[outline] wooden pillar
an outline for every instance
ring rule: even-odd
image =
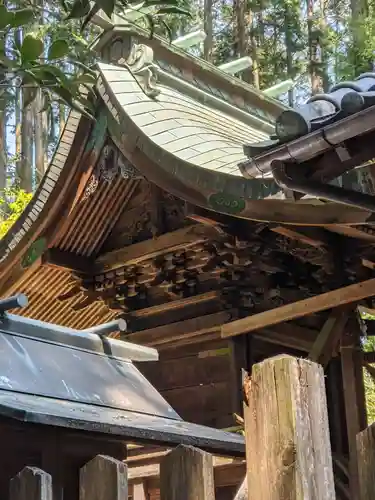
[[[348,455],[348,447],[346,427],[346,422],[344,417],[345,413],[344,393],[343,389],[341,363],[340,358],[336,357],[329,362],[326,373],[326,384],[328,411],[332,451],[342,457]]]
[[[245,381],[244,393],[246,398],[244,408],[249,498],[253,496],[258,500],[290,500],[294,499],[313,500],[335,500],[335,495],[324,377],[324,373],[321,366],[313,362],[284,355],[280,355],[266,360],[253,366],[252,377]]]
[[[241,335],[228,341],[230,352],[230,367],[232,406],[232,412],[241,416],[243,415],[243,397],[242,393],[243,383],[243,370],[251,372],[251,350],[252,336],[248,335]]]
[[[147,500],[148,497],[144,481],[140,481],[133,484],[133,491],[132,500]]]
[[[373,500],[375,497],[375,424],[372,425],[357,435],[357,448],[358,458],[359,480],[359,500]]]
[[[210,454],[190,446],[178,446],[162,459],[160,466],[160,497],[164,500],[215,500],[214,478],[213,467],[213,460]]]
[[[356,441],[357,434],[366,428],[367,423],[366,412],[364,383],[363,378],[362,358],[363,354],[360,345],[358,324],[355,322],[350,322],[341,342],[341,362],[344,393],[345,411],[349,451],[349,479],[351,496],[351,500],[357,500],[359,486]]]

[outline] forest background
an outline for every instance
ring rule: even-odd
[[[130,17],[137,11],[137,22],[151,31],[173,39],[198,29],[202,29],[208,34],[204,42],[190,49],[192,53],[214,64],[219,64],[249,55],[253,62],[252,68],[243,72],[240,77],[256,88],[262,90],[289,79],[294,80],[294,87],[278,98],[291,106],[304,102],[311,94],[327,91],[330,86],[344,79],[352,79],[364,72],[374,71],[375,55],[375,0],[147,0],[141,5],[129,4],[127,0],[73,0],[0,0],[0,240],[18,217],[30,199],[45,171],[63,128],[69,108],[73,107],[90,114],[90,103],[78,91],[80,84],[90,88],[95,78],[90,68],[97,56],[90,49],[90,44],[100,32],[89,20],[100,8],[110,15],[113,11],[126,14]],[[365,377],[369,422],[375,421],[375,379],[365,370]],[[375,343],[365,341],[365,350],[375,350]]]

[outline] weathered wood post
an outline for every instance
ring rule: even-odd
[[[10,481],[10,494],[9,496],[10,500],[52,500],[52,479],[50,475],[39,468],[33,467],[25,467],[21,472]]]
[[[160,463],[160,497],[164,500],[215,500],[213,462],[212,456],[208,453],[196,448],[189,446],[178,446],[167,455]]]
[[[335,500],[335,494],[325,388],[323,368],[319,365],[310,361],[283,355],[268,359],[253,366],[251,379],[247,378],[244,383],[245,403],[244,414],[245,420],[249,500]]]
[[[98,455],[80,469],[80,487],[79,496],[80,500],[126,500],[128,497],[127,466],[122,462],[111,457],[102,455]]]
[[[375,497],[375,422],[357,435],[357,455],[359,475],[359,500],[373,500]]]

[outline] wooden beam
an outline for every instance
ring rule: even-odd
[[[161,452],[148,454],[150,455],[150,463],[154,455],[157,455],[156,462],[139,466],[135,465],[136,461],[127,462],[128,464],[128,482],[133,483],[138,482],[142,479],[154,479],[159,477],[160,471],[160,461],[171,451],[167,449]],[[215,481],[215,484],[220,483],[222,486],[224,481],[220,477],[224,470],[229,469],[233,474],[233,480],[226,480],[224,485],[229,485],[236,484],[239,477],[245,473],[245,461],[240,459],[233,459],[231,458],[214,456],[213,461]]]
[[[155,258],[166,252],[173,252],[181,249],[185,249],[200,243],[213,239],[217,239],[220,233],[216,227],[198,224],[179,229],[169,233],[164,234],[151,240],[144,241],[116,250],[107,253],[97,258],[95,262],[95,273],[97,274],[116,269],[125,265],[130,265],[139,264],[145,260]]]
[[[335,492],[323,369],[317,364],[310,361],[286,356],[276,356],[253,366],[251,379],[247,378],[244,385],[245,403],[244,407],[246,448],[246,458],[249,492],[261,492],[262,500],[302,499],[307,500],[334,500]]]
[[[163,459],[160,465],[160,495],[163,500],[215,500],[213,465],[212,455],[191,446],[178,446]]]
[[[73,254],[69,252],[63,251],[56,248],[51,248],[44,253],[42,257],[42,263],[47,265],[60,268],[74,273],[81,274],[92,274],[93,270],[94,261],[92,259]]]
[[[293,320],[298,318],[351,303],[360,301],[365,298],[375,295],[375,277],[368,280],[351,285],[328,292],[303,300],[302,300],[234,321],[222,326],[222,337],[226,338],[261,329],[271,325]]]
[[[359,500],[373,500],[375,497],[375,423],[357,435],[357,440],[356,440],[358,460],[359,470]]]
[[[349,467],[351,500],[358,500],[359,476],[357,457],[356,437],[359,432],[366,428],[367,424],[366,417],[365,398],[363,376],[363,359],[357,331],[353,331],[347,330],[341,341],[341,360],[344,395],[347,432],[349,447]]]
[[[211,333],[216,334],[217,338],[220,338],[220,333],[222,324],[227,322],[237,315],[237,311],[233,309],[191,319],[161,326],[154,328],[128,334],[124,335],[124,339],[138,344],[160,348],[164,344],[169,344],[170,348],[174,341],[186,340],[192,338],[198,343],[204,334]]]
[[[289,323],[282,323],[277,325],[272,325],[254,333],[254,338],[257,338],[263,341],[276,344],[293,349],[299,350],[305,352],[309,352],[318,335],[318,331],[305,327]]]
[[[298,229],[298,231],[294,228],[283,226],[279,226],[272,227],[271,231],[279,234],[288,238],[295,240],[313,247],[318,248],[325,246],[328,240],[327,236],[323,234],[321,230],[317,230],[317,228],[302,229]]]
[[[336,348],[343,333],[344,328],[348,320],[349,315],[349,311],[338,308],[332,312],[325,322],[320,332],[315,341],[309,354],[309,359],[320,364],[325,368],[330,360],[335,349]]]

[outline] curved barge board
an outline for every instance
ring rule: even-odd
[[[361,224],[368,220],[372,213],[343,205],[331,203],[322,203],[317,200],[304,200],[300,202],[286,201],[278,187],[271,177],[246,179],[242,177],[238,164],[246,159],[242,148],[247,142],[265,140],[266,134],[253,126],[213,106],[211,101],[210,106],[163,83],[158,85],[160,92],[157,97],[148,97],[137,79],[127,68],[105,64],[99,64],[98,92],[105,103],[112,118],[112,123],[109,127],[123,153],[143,175],[167,191],[189,202],[213,211],[251,220],[306,225]]]
[[[45,238],[39,238],[51,221],[57,215],[69,186],[69,182],[73,177],[88,138],[91,127],[90,122],[75,111],[71,111],[68,117],[55,152],[46,172],[42,179],[36,192],[24,211],[4,238],[0,240],[0,282],[6,279],[8,272],[32,246],[34,242],[36,246],[34,254],[40,256],[47,247],[48,243]]]

